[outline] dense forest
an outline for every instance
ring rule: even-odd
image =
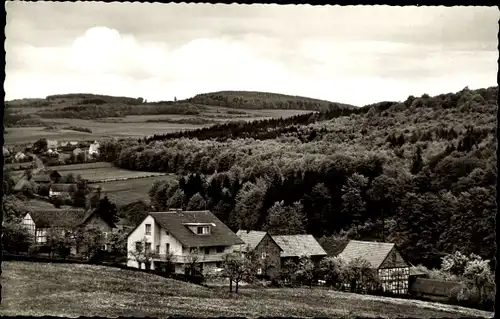
[[[386,240],[397,243],[410,262],[439,267],[440,257],[457,249],[466,254],[475,253],[491,260],[495,251],[496,181],[497,174],[496,159],[497,143],[496,138],[497,86],[486,89],[472,90],[466,88],[457,93],[434,96],[410,97],[404,102],[384,102],[363,107],[354,112],[327,112],[293,118],[216,126],[211,129],[173,135],[139,140],[107,141],[101,145],[102,158],[126,169],[172,172],[181,175],[179,181],[154,184],[149,194],[157,210],[178,207],[192,209],[209,208],[233,229],[265,229],[275,233],[312,233],[328,251],[335,252],[348,239]]]
[[[211,93],[199,94],[192,98],[187,99],[186,101],[195,104],[218,106],[245,109],[293,109],[317,111],[323,111],[338,108],[355,108],[351,105],[330,102],[328,101],[303,97],[272,93],[245,91],[221,91]]]

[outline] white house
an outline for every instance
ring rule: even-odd
[[[97,141],[93,141],[95,142],[93,143],[89,146],[89,151],[88,149],[89,154],[91,157],[95,157],[99,155],[99,149],[100,145]]]
[[[49,149],[56,150],[58,146],[58,141],[56,140],[47,140],[47,148]]]
[[[224,254],[233,250],[234,246],[245,245],[243,241],[213,214],[209,211],[178,211],[152,212],[129,234],[127,243],[128,259],[128,267],[145,268],[144,263],[139,264],[133,253],[141,250],[140,246],[145,242],[145,249],[156,253],[151,262],[151,269],[163,269],[167,267],[166,258],[167,254],[171,254],[175,273],[183,273],[186,265],[195,255],[202,272],[210,272],[220,267]]]
[[[71,195],[71,193],[75,192],[76,188],[76,184],[66,184],[54,183],[50,186],[49,193],[49,197],[67,197]]]
[[[27,156],[22,152],[20,151],[16,153],[14,157],[15,161],[23,161],[27,159]]]

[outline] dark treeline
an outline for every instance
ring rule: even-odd
[[[129,115],[150,115],[173,114],[194,115],[198,115],[204,108],[190,104],[173,104],[169,105],[165,104],[140,104],[136,105],[120,104],[96,104],[94,100],[93,104],[85,104],[73,105],[55,109],[48,109],[36,112],[37,115],[44,118],[68,118],[91,119],[110,117],[121,117]]]
[[[362,112],[360,109],[352,109],[336,108],[328,111],[313,113],[303,114],[285,118],[277,118],[260,120],[256,120],[248,122],[242,121],[235,121],[223,124],[217,124],[209,127],[186,131],[164,134],[163,135],[155,134],[151,137],[146,138],[146,143],[170,139],[187,138],[196,138],[200,140],[213,139],[220,141],[224,141],[229,139],[242,138],[269,139],[274,139],[286,133],[297,132],[297,125],[306,125],[320,121],[324,121],[341,116],[346,116],[357,113]]]
[[[441,256],[458,250],[465,254],[474,253],[491,260],[495,251],[496,183],[496,137],[497,87],[479,90],[465,89],[457,93],[430,97],[410,98],[402,103],[378,103],[346,116],[328,117],[323,113],[292,118],[248,123],[240,132],[248,132],[247,138],[224,138],[223,127],[197,131],[196,139],[187,134],[180,138],[119,141],[103,141],[101,148],[104,160],[115,162],[119,167],[138,170],[170,172],[181,175],[181,181],[153,185],[150,195],[156,209],[177,208],[196,209],[209,208],[235,230],[242,228],[284,233],[308,232],[319,238],[322,245],[330,252],[336,251],[340,242],[350,239],[383,240],[395,242],[412,263],[439,266]],[[265,131],[279,131],[274,138],[264,139]],[[257,125],[252,135],[252,125]]]

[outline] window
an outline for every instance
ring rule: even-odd
[[[258,275],[262,275],[262,268],[258,268],[257,273]]]
[[[267,257],[267,253],[266,252],[262,252],[261,255],[261,259],[265,259]]]
[[[207,226],[198,226],[197,229],[197,234],[201,235],[204,234],[209,234],[210,232],[210,228]]]
[[[165,248],[165,252],[167,255],[170,251],[170,244],[168,243],[166,243]]]
[[[151,251],[151,243],[145,243],[145,251],[149,251],[147,252]]]
[[[135,250],[139,252],[140,251],[142,251],[142,242],[136,242],[135,245],[135,247],[136,245]]]
[[[210,254],[210,247],[209,249],[208,247],[204,249],[206,255]]]
[[[193,247],[194,248],[190,248],[190,252],[191,254],[195,254],[197,252],[197,248]]]
[[[218,246],[217,249],[217,253],[223,253],[224,251],[224,246]]]
[[[167,231],[165,231],[165,233],[168,237],[169,236],[169,232]]]
[[[151,224],[145,224],[145,235],[151,235]]]
[[[158,254],[160,253],[160,245],[157,245],[156,248],[155,253]]]

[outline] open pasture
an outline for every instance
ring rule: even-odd
[[[63,141],[102,139],[114,137],[120,138],[129,137],[141,138],[148,135],[157,134],[162,134],[186,130],[191,130],[209,126],[219,123],[238,120],[242,120],[247,121],[277,117],[286,117],[311,112],[302,110],[281,110],[277,109],[249,110],[234,110],[229,108],[217,107],[207,107],[207,111],[197,115],[133,115],[121,117],[109,118],[104,118],[92,120],[67,118],[41,118],[40,120],[52,126],[59,127],[56,129],[46,130],[45,127],[8,127],[8,134],[5,134],[5,143],[9,145],[25,143],[32,143],[40,138],[55,139]],[[208,123],[203,124],[177,123],[168,122],[168,120],[174,120],[179,121],[185,119],[206,119]],[[63,129],[61,128],[71,126],[90,129],[92,133]],[[163,118],[166,122],[160,122]]]
[[[148,192],[155,181],[172,179],[176,178],[175,175],[169,174],[169,175],[140,178],[128,180],[106,182],[97,184],[102,188],[102,194],[106,194],[110,200],[114,202],[118,206],[125,205],[137,201],[149,202],[149,197]],[[92,184],[93,187],[96,184]]]
[[[227,292],[227,287],[209,288],[135,271],[93,265],[22,262],[13,261],[4,264],[1,277],[3,288],[0,315],[18,315],[41,316],[45,315],[68,316],[101,316],[105,317],[132,316],[164,318],[175,315],[200,317],[233,316],[256,317],[262,316],[315,317],[345,318],[359,316],[373,318],[379,317],[388,318],[402,317],[423,318],[493,317],[494,313],[428,302],[362,295],[317,289],[302,288],[258,289],[241,287],[239,294],[231,294]]]

